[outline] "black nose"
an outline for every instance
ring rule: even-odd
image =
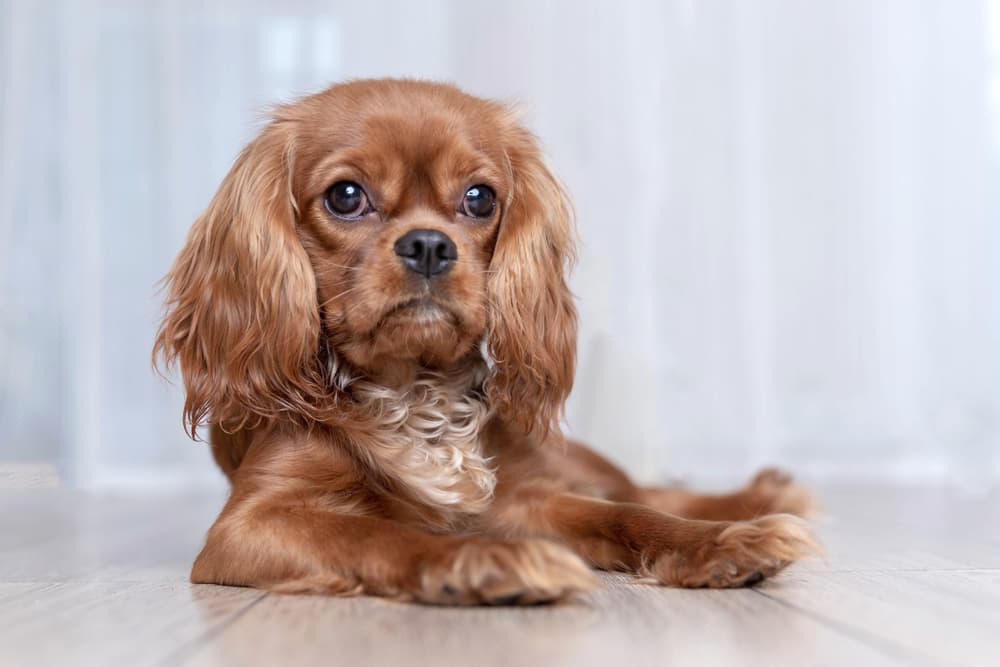
[[[408,232],[398,239],[394,245],[395,252],[409,269],[430,278],[445,271],[458,256],[456,245],[449,237],[440,231],[425,229],[416,229]]]

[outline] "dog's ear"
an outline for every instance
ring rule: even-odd
[[[308,257],[295,232],[297,209],[292,193],[291,176],[294,161],[293,120],[275,120],[241,153],[210,204],[191,229],[185,245],[165,280],[169,291],[165,315],[154,346],[154,361],[161,359],[168,365],[178,361],[186,388],[185,423],[192,437],[200,424],[210,421],[229,431],[282,414],[310,415],[325,391],[318,355],[320,324],[315,279]]]
[[[572,295],[566,283],[566,274],[573,260],[575,248],[572,206],[564,190],[545,164],[534,137],[526,130],[515,128],[506,146],[513,186],[508,206],[502,218],[488,278],[489,312],[488,351],[494,362],[494,370],[486,385],[488,399],[504,418],[527,432],[544,436],[559,430],[558,423],[563,414],[565,400],[571,389],[575,370],[577,317]]]

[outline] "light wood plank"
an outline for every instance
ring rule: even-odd
[[[831,630],[813,619],[749,591],[689,591],[637,585],[624,578],[607,577],[608,587],[571,604],[532,608],[468,609],[426,608],[371,599],[332,599],[270,595],[181,663],[186,667],[209,667],[226,664],[255,665],[372,664],[509,666],[514,665],[605,665],[626,662],[631,667],[672,664],[725,665],[787,665],[900,664],[897,660],[847,635]]]
[[[35,488],[55,488],[61,485],[60,475],[55,465],[42,462],[0,462],[0,489]]]
[[[170,664],[175,653],[210,636],[264,595],[248,589],[182,584],[140,583],[69,583],[65,584],[0,584],[0,665],[12,667],[82,665],[126,665],[138,667]]]
[[[18,491],[0,490],[0,504],[4,509],[0,519],[0,582],[5,582],[186,581],[191,564],[202,544],[204,534],[222,503],[219,497],[97,497],[65,489],[31,489]]]
[[[830,627],[838,627],[897,654],[938,664],[971,665],[996,665],[1000,651],[1000,570],[934,571],[903,571],[873,570],[857,572],[790,572],[782,583],[765,583],[756,590],[763,595],[786,604],[791,609],[802,611]]]
[[[818,533],[826,552],[827,562],[804,563],[802,569],[830,571],[915,570],[942,571],[976,569],[1000,569],[1000,489],[977,495],[964,494],[954,489],[930,488],[896,488],[877,485],[838,487],[820,490],[818,497],[826,510],[816,523]]]
[[[268,596],[256,591],[187,584],[188,569],[223,499],[219,496],[99,497],[60,488],[0,489],[0,665],[115,664],[173,666],[360,663],[459,665],[565,664],[579,665],[627,662],[629,667],[675,662],[699,664],[989,664],[999,651],[994,630],[1000,623],[1000,494],[968,496],[942,490],[848,487],[821,492],[828,514],[818,527],[830,561],[800,564],[755,591],[685,591],[639,586],[622,577],[608,577],[606,588],[568,605],[523,609],[434,609],[370,599]]]

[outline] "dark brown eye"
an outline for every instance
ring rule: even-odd
[[[368,198],[363,188],[357,183],[350,181],[341,181],[336,183],[327,190],[324,202],[328,211],[335,216],[348,219],[356,219],[368,212],[369,208]]]
[[[467,190],[463,198],[462,207],[462,212],[466,215],[477,218],[484,218],[488,217],[493,213],[495,206],[495,193],[490,187],[480,184],[472,187]]]

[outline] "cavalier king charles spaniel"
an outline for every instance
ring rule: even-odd
[[[546,166],[535,138],[506,106],[463,93],[450,85],[408,80],[367,80],[344,83],[279,108],[257,138],[244,149],[189,236],[166,280],[169,294],[153,357],[180,366],[186,391],[185,422],[192,437],[207,425],[214,459],[231,482],[231,493],[193,566],[191,581],[337,595],[361,593],[436,604],[527,604],[557,600],[599,583],[591,568],[624,571],[659,584],[684,587],[741,587],[771,576],[817,548],[801,516],[809,508],[809,494],[779,471],[765,470],[738,492],[720,495],[637,485],[606,459],[561,434],[559,423],[574,376],[577,315],[565,277],[574,252],[572,208],[566,192]]]

